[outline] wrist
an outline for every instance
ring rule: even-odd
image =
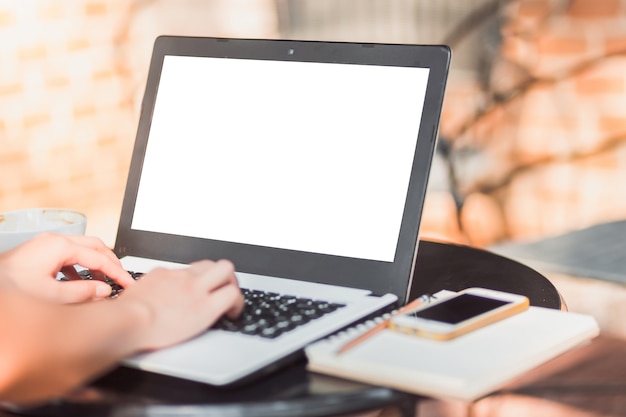
[[[129,355],[148,348],[145,338],[145,329],[149,328],[154,319],[154,312],[145,304],[124,295],[118,299],[103,301],[115,304],[114,308],[118,310],[120,319],[127,323],[123,328],[124,334],[120,335],[119,341],[125,350],[124,355]]]

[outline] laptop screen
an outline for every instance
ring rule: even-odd
[[[202,259],[231,259],[241,272],[366,289],[378,295],[392,293],[405,301],[417,255],[419,225],[435,146],[450,58],[450,49],[444,46],[164,36],[155,40],[115,246],[116,254],[184,263]]]
[[[394,262],[419,130],[429,73],[429,68],[353,64],[217,58],[167,55],[163,60],[131,226],[136,230],[386,262]]]

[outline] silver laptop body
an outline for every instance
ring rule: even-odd
[[[195,260],[228,258],[235,263],[240,287],[338,303],[345,306],[272,339],[215,329],[177,346],[131,357],[123,362],[127,366],[215,385],[230,385],[272,370],[299,354],[306,345],[382,309],[406,302],[417,254],[419,224],[435,143],[450,55],[446,47],[434,46],[178,37],[165,36],[155,41],[115,248],[126,270],[146,273],[157,266],[181,267]]]

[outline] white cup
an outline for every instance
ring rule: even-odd
[[[81,235],[85,234],[87,216],[82,212],[76,210],[59,208],[33,208],[0,213],[0,252],[11,249],[25,242],[41,232],[49,232],[67,235]]]

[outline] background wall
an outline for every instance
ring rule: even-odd
[[[452,142],[457,189],[464,203],[459,213],[465,238],[478,245],[504,239],[535,239],[626,217],[626,107],[626,3],[622,0],[528,0],[504,2],[498,13],[500,41],[482,83],[468,83],[449,91],[441,134]]]
[[[74,207],[86,211],[97,219],[101,214],[101,207],[120,202],[121,189],[126,172],[134,127],[132,86],[128,84],[126,75],[132,70],[121,57],[122,23],[131,10],[124,1],[93,2],[33,1],[0,1],[0,207],[4,210],[44,206]]]
[[[86,211],[90,218],[87,231],[113,244],[137,123],[137,116],[153,41],[160,34],[285,38],[385,42],[446,43],[453,47],[453,64],[445,100],[439,153],[435,159],[423,222],[423,236],[483,246],[501,240],[536,238],[626,216],[626,148],[623,141],[626,133],[626,0],[312,0],[0,0],[0,212],[26,207],[67,206]]]

